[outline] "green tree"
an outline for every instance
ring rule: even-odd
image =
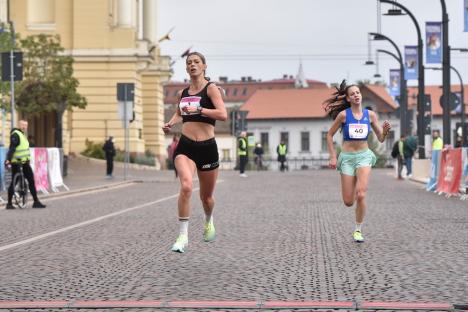
[[[27,115],[55,111],[57,115],[56,145],[62,148],[62,119],[63,115],[66,110],[71,110],[75,107],[80,108],[85,108],[87,104],[86,99],[76,91],[79,84],[78,80],[73,77],[73,58],[63,53],[65,49],[61,46],[59,35],[55,36],[40,34],[27,37],[20,41],[24,55],[23,60],[23,74],[24,80],[18,85],[18,95],[16,101],[17,110]]]

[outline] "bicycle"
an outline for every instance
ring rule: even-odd
[[[24,175],[23,168],[23,164],[19,162],[19,171],[12,178],[13,187],[13,191],[12,204],[17,207],[22,209],[27,207],[27,202],[28,198],[29,188],[28,182]],[[8,169],[11,169],[12,164],[8,164]]]

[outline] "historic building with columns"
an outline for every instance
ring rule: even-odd
[[[142,153],[148,150],[163,158],[166,153],[163,133],[161,129],[164,120],[163,83],[169,80],[171,73],[169,57],[161,56],[158,44],[157,21],[157,0],[0,0],[0,22],[13,21],[16,32],[23,37],[41,33],[60,36],[62,45],[67,53],[74,57],[74,75],[80,82],[78,91],[87,99],[88,104],[85,110],[78,109],[65,113],[63,120],[63,145],[65,153],[78,153],[84,149],[86,139],[101,143],[110,135],[114,136],[117,147],[124,149],[124,128],[118,113],[116,90],[117,83],[135,83],[134,120],[130,125],[130,151]],[[36,145],[52,146],[55,128],[54,114],[43,114],[30,121],[30,128],[36,140]]]

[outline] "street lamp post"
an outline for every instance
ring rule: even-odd
[[[450,86],[451,82],[450,77],[450,67],[451,69],[450,60],[449,31],[448,30],[449,20],[446,8],[445,0],[441,0],[442,14],[442,42],[443,58],[442,62],[443,82],[443,95],[442,99],[443,105],[443,140],[445,144],[450,144],[451,142],[450,102]]]
[[[418,154],[420,159],[426,159],[424,143],[425,141],[424,126],[424,109],[425,87],[424,65],[423,62],[423,41],[420,28],[418,23],[416,19],[412,13],[404,6],[397,2],[389,0],[379,0],[380,2],[390,4],[394,6],[399,8],[409,15],[413,22],[416,28],[417,33],[418,45],[418,89],[417,106],[418,114],[417,123],[418,145]]]
[[[394,58],[399,62],[400,66],[400,135],[406,135],[408,131],[407,108],[407,90],[406,79],[404,79],[404,64],[402,58],[398,56],[391,52],[382,49],[378,49],[377,52],[382,53],[388,54]]]
[[[375,33],[371,32],[370,35],[374,36],[373,40],[386,40],[390,42],[395,49],[398,55],[396,55],[385,50],[376,50],[379,52],[385,53],[392,56],[399,62],[400,66],[400,127],[400,134],[408,134],[408,112],[407,114],[408,106],[407,87],[407,83],[404,74],[404,63],[402,55],[400,50],[394,41],[388,37],[384,35],[379,33]]]
[[[451,66],[449,67],[457,74],[458,78],[459,78],[461,91],[460,90],[461,104],[461,125],[462,131],[461,135],[463,144],[463,146],[466,146],[465,137],[465,113],[464,86],[462,78],[459,72],[455,67]],[[444,70],[441,68],[435,68],[431,67],[428,69],[435,70]]]

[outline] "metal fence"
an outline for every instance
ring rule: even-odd
[[[289,157],[285,163],[288,170],[315,170],[328,168],[329,161],[329,157]],[[279,170],[280,163],[277,160],[270,157],[265,157],[262,161],[261,166],[254,157],[249,157],[249,161],[246,167],[246,170]],[[379,156],[376,166],[380,168],[393,168],[395,161],[391,156]],[[229,160],[220,160],[220,169],[233,170],[238,169],[237,161]]]

